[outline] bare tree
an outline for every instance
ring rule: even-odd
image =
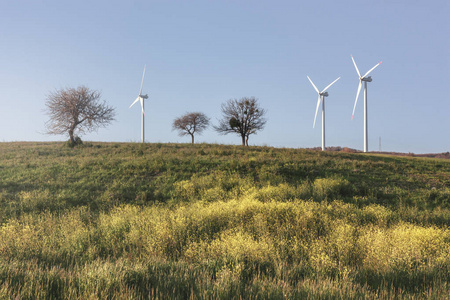
[[[115,113],[114,108],[109,106],[104,102],[100,102],[101,92],[91,90],[83,85],[76,88],[68,88],[57,90],[49,94],[46,101],[47,113],[51,118],[46,124],[48,134],[53,134],[57,135],[69,133],[70,145],[76,145],[76,134],[95,131],[100,127],[105,127],[114,120]]]
[[[194,144],[194,134],[196,133],[200,134],[208,127],[210,119],[204,114],[200,112],[191,112],[184,115],[174,120],[172,130],[178,130],[180,136],[190,135],[192,140],[192,144]]]
[[[242,137],[242,146],[248,146],[248,139],[251,134],[256,134],[256,132],[263,129],[266,123],[266,119],[264,117],[266,111],[259,107],[258,100],[253,97],[249,98],[245,97],[238,100],[236,99],[231,99],[224,103],[223,103],[221,108],[223,116],[218,126],[214,126],[215,130],[222,134],[235,133]]]

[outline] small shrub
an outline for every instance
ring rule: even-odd
[[[68,140],[65,144],[65,146],[69,148],[73,148],[79,146],[80,146],[84,143],[83,142],[80,137],[76,136],[75,135],[74,142],[70,141],[72,140]]]

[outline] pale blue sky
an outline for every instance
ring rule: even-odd
[[[189,111],[203,111],[215,125],[220,117],[220,104],[231,98],[256,97],[268,112],[266,129],[249,139],[249,144],[299,148],[321,146],[321,119],[319,114],[315,130],[311,128],[318,96],[307,79],[308,74],[320,90],[341,75],[340,80],[330,88],[326,104],[327,145],[363,149],[363,98],[360,94],[353,122],[351,116],[359,80],[349,54],[354,57],[362,74],[380,61],[384,62],[371,73],[373,80],[368,86],[369,116],[369,150],[378,150],[381,136],[382,150],[421,153],[450,151],[450,103],[448,94],[450,43],[450,5],[448,0],[419,1],[415,0],[301,1],[67,1],[10,1],[0,0],[0,141],[38,141],[65,140],[66,136],[51,136],[43,134],[47,117],[44,112],[46,95],[55,89],[84,85],[102,92],[103,99],[116,108],[118,120],[105,129],[81,137],[85,140],[131,142],[140,140],[140,110],[138,106],[127,109],[138,95],[143,66],[147,64],[144,92],[150,94],[146,104],[146,141],[151,142],[190,142],[189,137],[179,137],[171,128],[173,119]],[[209,143],[240,144],[240,137],[232,135],[220,136],[211,128],[195,140]]]

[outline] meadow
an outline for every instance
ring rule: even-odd
[[[371,154],[200,144],[164,144],[90,143],[71,149],[60,143],[0,143],[0,299],[335,299],[448,299],[450,292],[450,161],[442,159],[399,157]]]

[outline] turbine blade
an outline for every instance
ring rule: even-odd
[[[354,106],[352,116],[352,120],[355,112],[355,110],[356,106],[360,91],[361,91],[362,83],[361,79],[360,81],[357,92],[356,97],[355,103]]]
[[[317,104],[315,115],[313,126],[313,128],[315,128],[315,124],[317,116],[318,111],[320,104],[321,100],[321,96],[319,93]]]
[[[141,98],[142,97],[138,96],[135,101],[131,104],[129,108],[131,108],[135,103],[141,99]]]
[[[382,61],[377,64],[364,75],[363,78],[364,78],[377,67],[382,63]]]
[[[142,78],[140,91],[139,94],[140,95],[142,94],[143,84],[144,78],[145,76],[146,66],[145,64]]]
[[[307,77],[314,88],[317,92],[318,93],[320,93],[318,89],[314,84],[310,78],[309,77],[308,75]]]
[[[338,78],[326,87],[321,93],[323,93],[337,81],[341,78],[340,77]]]
[[[351,56],[352,60],[354,64],[354,65],[359,77],[361,78],[361,76],[358,68],[354,59],[352,55]]]

